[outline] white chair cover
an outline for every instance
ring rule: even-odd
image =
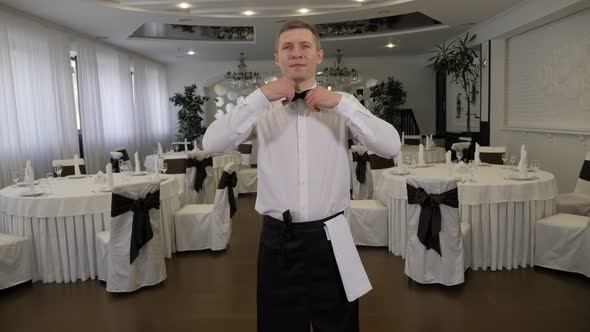
[[[156,285],[166,279],[167,275],[163,251],[160,224],[160,211],[152,208],[149,213],[153,234],[153,238],[140,249],[139,254],[132,264],[130,264],[130,247],[133,218],[133,212],[129,211],[111,219],[110,231],[97,233],[97,266],[98,278],[106,281],[108,292],[130,292],[146,286]],[[114,187],[113,193],[135,200],[146,197],[147,193],[153,193],[160,190],[160,181],[135,184]]]
[[[465,267],[462,234],[462,226],[459,220],[458,208],[454,208],[443,204],[440,205],[441,219],[441,230],[439,234],[441,255],[434,250],[427,250],[417,237],[420,214],[423,208],[418,204],[407,204],[407,211],[408,222],[407,227],[407,243],[405,267],[405,274],[415,281],[423,284],[438,283],[449,286],[463,283]],[[446,178],[407,177],[407,184],[417,188],[423,188],[427,194],[440,194],[457,188],[456,179]]]
[[[257,192],[257,168],[242,168],[237,171],[238,181],[238,194],[245,193],[253,193]]]
[[[177,251],[200,250],[206,249],[217,250],[222,250],[226,248],[229,242],[231,235],[231,227],[230,206],[228,200],[228,187],[221,189],[217,189],[214,204],[197,204],[187,205],[175,213],[175,226]],[[234,172],[238,164],[232,164],[225,167],[224,171],[230,174]]]
[[[368,200],[372,199],[373,193],[373,183],[372,172],[370,164],[367,159],[366,166],[365,183],[360,183],[357,178],[356,173],[356,168],[357,164],[352,156],[352,153],[355,152],[361,155],[368,151],[364,148],[353,147],[351,150],[351,155],[350,159],[351,163],[351,170],[352,192],[352,196],[353,200]]]
[[[590,278],[590,217],[579,216],[570,214],[558,214],[547,218],[537,221],[535,228],[536,243],[535,250],[535,265],[564,271],[581,273]]]
[[[204,204],[213,202],[217,186],[213,174],[213,169],[211,165],[206,167],[207,176],[203,182],[203,186],[198,193],[194,188],[194,181],[196,173],[196,167],[190,167],[186,169],[186,175],[184,178],[184,192],[182,200],[182,205],[193,204]],[[209,155],[202,152],[191,151],[187,153],[187,158],[195,158],[199,160],[209,157]]]
[[[387,207],[377,200],[351,200],[350,204],[350,208],[346,210],[346,218],[349,224],[353,239],[356,245],[371,246],[388,246],[388,212]]]
[[[13,235],[4,234],[0,233],[0,290],[17,285],[18,284],[32,280],[33,252],[31,240],[27,238]]]
[[[590,151],[586,155],[584,163],[575,187],[574,192],[570,193],[560,194],[556,195],[557,213],[566,213],[584,216],[590,216]]]
[[[469,147],[471,143],[469,142],[460,142],[456,143],[453,143],[450,148],[456,152],[457,159],[460,160],[463,158],[463,153],[465,149],[469,148]]]

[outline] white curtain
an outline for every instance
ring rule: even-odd
[[[141,159],[151,153],[159,140],[165,145],[170,139],[170,132],[167,114],[167,91],[165,69],[160,65],[138,57],[132,57],[128,54],[109,47],[80,40],[77,44],[80,99],[81,123],[86,163],[91,172],[103,169],[109,158],[109,152],[118,147],[125,147],[129,153],[139,152]],[[135,90],[135,98],[132,81],[132,67],[134,72]]]
[[[55,159],[71,158],[74,153],[78,153],[78,143],[69,51],[70,51],[68,35],[48,29],[35,22],[25,20],[0,12],[0,183],[2,187],[11,183],[11,171],[22,171],[25,160],[30,159],[38,177],[42,177],[51,170],[51,162]]]

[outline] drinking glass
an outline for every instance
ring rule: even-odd
[[[54,167],[55,172],[58,176],[58,178],[61,178],[61,175],[63,170],[63,166],[60,164]]]
[[[167,163],[163,160],[162,161],[160,164],[160,171],[164,174],[165,174],[168,168],[168,167]]]
[[[510,164],[511,166],[515,166],[516,164],[516,155],[514,154],[510,154],[509,159]]]
[[[508,154],[506,152],[502,152],[501,157],[504,167],[506,164],[507,159],[508,161]]]
[[[17,171],[16,172],[12,172],[11,174],[11,178],[14,183],[15,187],[17,185],[20,179],[21,173]]]

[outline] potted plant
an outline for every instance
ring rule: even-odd
[[[399,107],[406,103],[407,93],[404,88],[402,83],[391,76],[384,81],[375,85],[370,88],[370,97],[373,103],[373,113],[380,118],[393,125],[399,128],[398,120],[400,117],[398,113]]]
[[[192,141],[197,139],[205,133],[206,128],[203,123],[204,120],[202,116],[203,112],[202,104],[210,98],[206,97],[203,97],[196,93],[197,87],[195,84],[184,87],[184,93],[176,93],[169,99],[176,106],[180,107],[178,114],[178,126],[177,139],[180,141]]]
[[[466,33],[464,37],[458,37],[449,43],[444,42],[432,51],[433,55],[429,60],[432,64],[435,70],[445,73],[452,78],[452,82],[459,84],[465,96],[467,112],[467,133],[471,133],[470,123],[471,113],[471,104],[474,99],[479,76],[479,67],[475,60],[478,56],[477,51],[469,46],[477,36]]]

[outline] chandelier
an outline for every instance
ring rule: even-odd
[[[261,75],[257,72],[252,72],[247,70],[247,66],[245,62],[245,58],[244,53],[240,53],[240,57],[238,66],[238,71],[234,72],[227,72],[224,77],[226,81],[228,81],[232,88],[240,90],[243,94],[247,94],[260,86],[260,81]]]
[[[340,90],[348,90],[350,86],[359,82],[358,73],[354,68],[349,68],[344,66],[343,61],[343,54],[339,48],[336,56],[337,62],[335,67],[327,67],[321,72],[317,74],[318,83],[322,85],[326,85],[330,88]]]

